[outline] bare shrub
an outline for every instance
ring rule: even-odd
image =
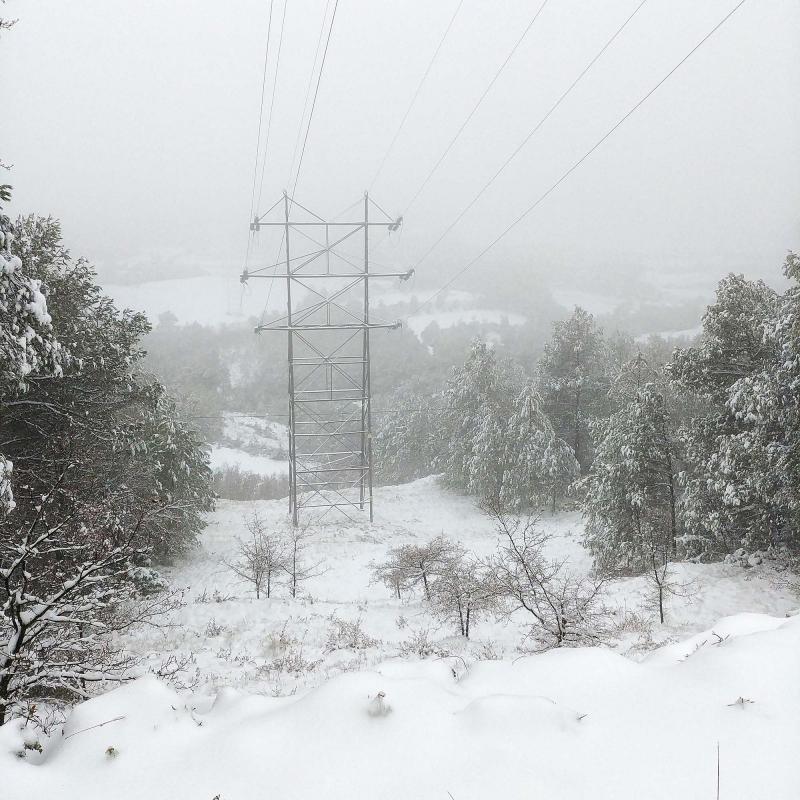
[[[363,650],[380,645],[380,640],[370,636],[362,629],[362,621],[360,617],[353,621],[343,620],[335,612],[328,618],[331,624],[329,629],[324,652],[329,653],[339,650]]]
[[[545,648],[596,643],[601,640],[606,628],[607,613],[601,602],[604,582],[602,578],[578,575],[567,569],[567,560],[548,560],[544,554],[544,546],[550,537],[538,528],[538,518],[531,516],[520,519],[511,517],[496,507],[488,507],[487,511],[494,521],[500,540],[496,554],[487,562],[496,596],[501,602],[500,609],[506,616],[522,609],[532,617],[531,635]]]
[[[400,643],[400,655],[405,656],[415,655],[420,658],[424,658],[432,655],[441,656],[447,655],[447,652],[431,641],[431,631],[427,628],[424,628],[411,632],[409,638]]]
[[[157,666],[151,667],[149,671],[160,679],[166,681],[179,691],[194,690],[200,682],[200,670],[196,662],[196,658],[194,652],[187,655],[170,654],[166,659],[162,659]]]
[[[651,564],[646,574],[648,587],[647,606],[658,613],[660,623],[664,625],[667,600],[671,597],[692,597],[695,591],[695,585],[690,581],[684,582],[677,580],[667,549],[663,548],[660,553],[653,549],[651,553]]]
[[[383,583],[393,591],[399,600],[402,590],[421,586],[426,600],[432,600],[432,584],[441,574],[456,552],[452,542],[440,535],[426,544],[418,545],[410,544],[391,549],[385,562],[373,566],[374,579]]]
[[[440,619],[454,624],[462,636],[469,638],[471,629],[478,617],[495,605],[495,593],[486,568],[476,557],[450,542],[447,560],[443,562],[440,575],[430,588],[432,606],[434,614]]]
[[[287,623],[285,623],[279,632],[271,632],[268,637],[267,648],[268,654],[272,656],[271,660],[258,669],[261,673],[283,673],[298,677],[304,673],[314,670],[322,661],[307,659],[304,654],[304,637],[300,639],[289,634],[286,629]]]
[[[312,578],[320,576],[326,571],[322,566],[322,561],[308,562],[307,557],[307,551],[310,540],[314,532],[308,522],[289,527],[285,542],[285,554],[281,567],[286,576],[291,597],[296,599],[298,589],[302,583]]]
[[[287,547],[278,534],[268,530],[265,522],[256,510],[246,523],[251,538],[239,541],[239,560],[226,564],[238,577],[253,585],[256,595],[259,600],[262,592],[270,598],[274,576],[285,567],[285,559],[287,552]]]
[[[221,625],[216,622],[215,618],[211,618],[208,622],[206,626],[205,633],[206,637],[213,637],[221,635],[226,629],[224,625]]]

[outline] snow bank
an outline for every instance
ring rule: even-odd
[[[462,674],[455,662],[386,663],[373,670],[343,674],[302,696],[275,699],[224,690],[215,698],[184,698],[149,677],[78,706],[37,764],[12,755],[20,737],[14,725],[0,730],[0,766],[4,798],[54,797],[85,800],[149,798],[244,800],[248,798],[379,798],[383,800],[521,798],[673,800],[716,797],[717,743],[720,751],[720,798],[787,800],[798,797],[800,770],[796,757],[800,743],[800,618],[779,619],[740,614],[716,625],[730,634],[723,644],[694,649],[692,640],[679,647],[694,654],[680,661],[660,653],[638,664],[606,649],[560,650],[512,661],[478,663]]]

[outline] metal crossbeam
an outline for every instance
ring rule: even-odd
[[[370,272],[369,253],[370,229],[398,230],[401,220],[374,221],[369,218],[370,204],[386,216],[365,193],[363,219],[346,222],[327,221],[283,193],[283,220],[266,219],[282,205],[280,199],[264,214],[251,220],[251,230],[272,229],[283,232],[283,260],[274,265],[276,271],[269,275],[265,266],[242,274],[243,283],[252,277],[286,281],[286,314],[256,327],[256,332],[279,331],[287,334],[289,421],[289,511],[296,526],[300,510],[316,508],[366,510],[373,520],[373,501],[370,344],[370,331],[396,329],[401,323],[370,319],[369,288],[374,279],[394,278],[407,281],[413,271]],[[351,253],[363,235],[363,255]]]

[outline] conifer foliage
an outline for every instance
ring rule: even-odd
[[[544,409],[555,429],[557,435],[570,445],[583,471],[587,471],[592,462],[593,452],[590,428],[592,420],[606,416],[609,381],[607,370],[607,356],[602,331],[596,326],[592,315],[577,306],[569,318],[555,324],[552,337],[545,347],[539,366],[538,387],[543,399]]]
[[[152,576],[151,563],[177,556],[191,547],[213,500],[206,454],[195,433],[178,420],[174,404],[161,385],[140,373],[140,340],[150,327],[143,315],[118,311],[97,287],[93,270],[85,260],[72,258],[63,245],[57,221],[29,216],[12,226],[3,218],[4,253],[0,278],[2,329],[17,332],[0,342],[0,556],[0,724],[23,703],[41,700],[58,702],[86,696],[92,683],[123,678],[129,661],[112,646],[113,633],[152,617],[170,606],[170,598],[143,597],[143,577]]]
[[[783,270],[794,285],[780,296],[762,282],[753,282],[732,274],[720,283],[716,301],[705,314],[703,340],[699,347],[677,352],[669,369],[677,385],[705,403],[704,412],[686,423],[683,432],[687,462],[682,503],[690,554],[714,556],[743,547],[749,550],[799,543],[798,516],[800,440],[798,436],[798,399],[800,349],[798,345],[798,256],[789,254]]]
[[[596,423],[594,427],[597,449],[592,473],[584,480],[587,543],[598,567],[604,571],[640,571],[646,568],[656,554],[660,560],[676,556],[680,533],[677,504],[679,461],[676,426],[669,412],[666,385],[650,369],[641,354],[622,369],[614,392],[618,405],[617,410],[606,420]]]

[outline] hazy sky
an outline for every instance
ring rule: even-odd
[[[164,270],[239,272],[245,253],[269,0],[78,0],[9,0],[2,12],[20,22],[0,39],[3,108],[0,120],[0,157],[15,166],[6,180],[14,185],[13,213],[33,211],[62,218],[67,243],[111,274],[122,267],[160,263]],[[475,268],[501,281],[505,264],[554,268],[559,284],[603,282],[612,276],[656,269],[675,279],[687,271],[713,276],[732,268],[775,277],[787,248],[800,248],[800,5],[795,0],[749,0],[646,104]],[[443,48],[376,183],[374,174],[459,0],[340,0],[296,197],[324,215],[334,215],[370,187],[376,200],[394,215],[406,205],[532,17],[542,0],[464,0]],[[420,267],[433,281],[443,281],[503,230],[650,89],[736,4],[736,0],[648,0],[624,32],[463,221]],[[404,230],[381,251],[384,260],[410,264],[419,257],[489,178],[640,0],[551,0],[424,193],[405,216]],[[289,185],[289,171],[326,0],[288,0],[262,197],[264,209]],[[267,100],[268,106],[284,0],[275,0]]]

